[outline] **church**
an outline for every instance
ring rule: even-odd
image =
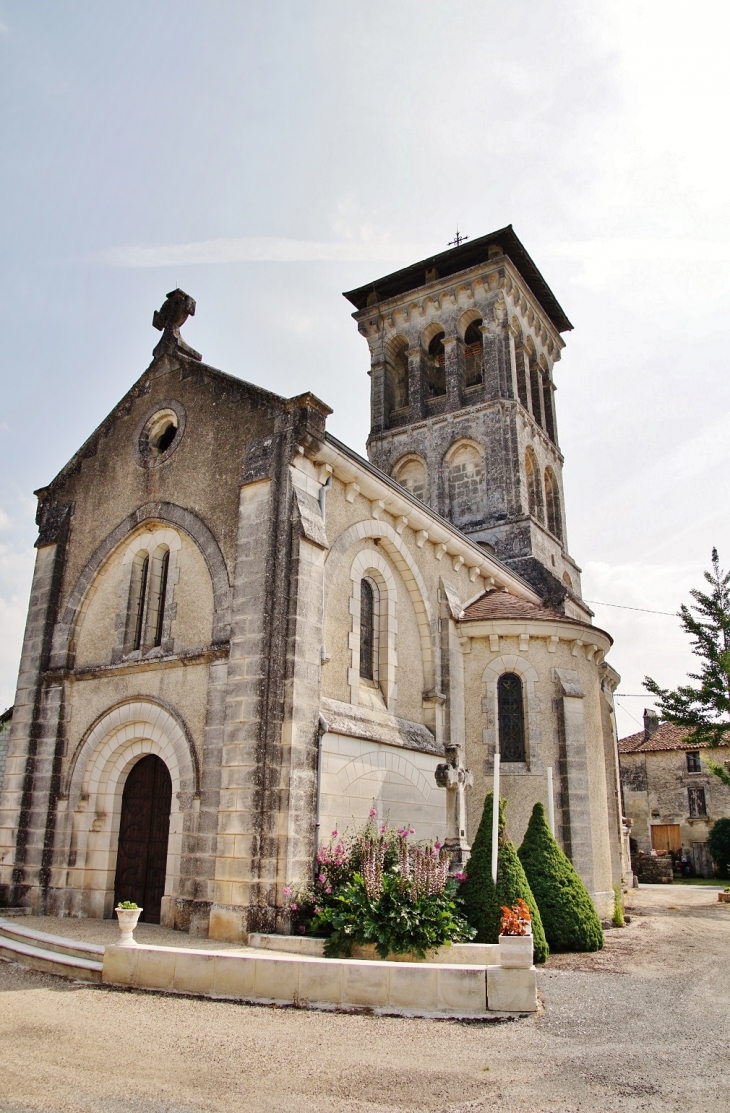
[[[612,642],[581,597],[580,569],[569,554],[553,373],[571,323],[510,225],[345,293],[370,356],[371,426],[365,458],[327,432],[328,406],[309,392],[287,399],[209,366],[180,334],[196,303],[182,289],[171,292],[152,322],[161,333],[150,366],[50,484],[37,492],[37,553],[0,803],[0,902],[60,916],[111,917],[116,900],[136,900],[145,920],[216,939],[244,942],[251,931],[287,930],[285,887],[307,882],[320,840],[362,822],[374,806],[380,819],[413,826],[417,837],[445,839],[456,864],[466,861],[499,754],[509,836],[519,845],[535,801],[553,805],[555,832],[605,918],[613,911],[613,885],[622,878],[622,824],[613,695],[619,676],[605,660]]]

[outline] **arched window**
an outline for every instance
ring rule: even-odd
[[[468,326],[464,336],[465,370],[465,383],[466,387],[482,383],[483,379],[482,361],[483,355],[482,335],[480,329],[482,319],[477,319]]]
[[[526,761],[525,746],[524,711],[522,682],[519,676],[513,673],[505,673],[498,679],[498,705],[500,758],[504,762],[522,762]]]
[[[549,466],[545,471],[545,500],[547,516],[547,527],[559,540],[563,541],[562,516],[561,512],[559,491],[556,476]]]
[[[403,346],[394,353],[392,361],[392,387],[393,409],[399,409],[407,407],[409,403],[409,377],[407,348]]]
[[[529,411],[528,402],[527,371],[525,349],[521,346],[516,349],[515,356],[516,363],[517,385],[519,400],[525,409]]]
[[[153,647],[161,646],[164,619],[169,563],[169,549],[160,547],[153,556],[150,584],[147,627],[150,635],[149,641]]]
[[[530,381],[532,410],[534,419],[540,427],[544,427],[542,407],[541,372],[535,363],[530,362]]]
[[[375,592],[372,584],[368,579],[362,578],[360,586],[361,595],[360,602],[360,678],[372,681],[376,681],[375,652],[376,647],[375,614]]]
[[[428,397],[436,397],[446,394],[445,357],[444,339],[445,333],[442,329],[431,340],[428,347],[427,361],[428,383]]]
[[[540,521],[544,522],[542,495],[538,463],[533,449],[528,446],[525,455],[525,465],[529,513]]]
[[[553,443],[556,443],[553,391],[552,385],[548,373],[543,371],[542,377],[543,399],[546,432]]]
[[[144,610],[149,566],[149,554],[144,551],[135,555],[132,565],[128,608],[127,635],[125,639],[127,653],[140,649],[142,642]]]

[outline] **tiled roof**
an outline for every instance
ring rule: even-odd
[[[465,609],[462,621],[483,621],[505,619],[553,621],[557,620],[566,621],[565,614],[532,603],[501,589],[493,589],[488,591]]]
[[[506,620],[529,621],[558,622],[581,626],[589,630],[601,633],[611,641],[610,635],[601,629],[550,608],[535,604],[514,595],[502,588],[490,590],[470,604],[464,611],[461,622],[480,621],[502,621]]]
[[[619,740],[618,747],[620,753],[655,752],[685,750],[696,750],[707,747],[702,747],[697,743],[685,741],[685,737],[689,732],[689,728],[679,726],[668,722],[660,724],[652,736],[646,741],[644,730]]]

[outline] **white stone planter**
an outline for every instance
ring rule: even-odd
[[[500,934],[499,939],[500,964],[503,968],[522,969],[529,969],[533,964],[533,941],[532,934],[520,936]]]
[[[131,909],[124,909],[117,907],[115,911],[117,915],[121,937],[117,946],[124,947],[136,947],[137,945],[133,935],[143,908]]]

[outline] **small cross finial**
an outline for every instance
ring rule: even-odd
[[[183,340],[180,334],[180,329],[187,319],[195,314],[196,301],[179,288],[168,293],[165,301],[160,309],[153,313],[153,327],[164,333],[162,338],[153,351],[153,356],[160,359],[164,354],[172,355],[181,355],[197,360],[202,360],[202,356]]]
[[[448,246],[459,246],[465,241],[469,238],[468,235],[462,235],[459,231],[457,226],[456,234],[454,239],[449,242]]]

